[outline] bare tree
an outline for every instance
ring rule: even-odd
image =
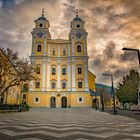
[[[34,79],[33,72],[33,67],[30,63],[30,61],[26,58],[20,59],[17,52],[13,52],[12,50],[8,48],[9,49],[0,49],[0,96],[5,96],[3,95],[8,93],[7,92],[11,87],[18,86],[23,82],[27,82],[32,80]]]

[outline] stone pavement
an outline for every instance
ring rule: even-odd
[[[0,140],[104,140],[140,140],[140,121],[138,120],[117,115],[112,115],[107,113],[96,111],[90,108],[78,108],[58,109],[34,108],[29,111],[29,112],[0,114]]]

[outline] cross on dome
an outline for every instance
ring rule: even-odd
[[[44,17],[44,7],[42,10],[42,17]]]

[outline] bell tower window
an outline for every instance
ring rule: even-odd
[[[77,28],[80,28],[80,26],[81,25],[77,24]]]
[[[38,45],[37,48],[37,52],[41,52],[41,45]]]
[[[81,52],[81,45],[77,45],[77,52]]]

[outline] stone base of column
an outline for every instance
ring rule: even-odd
[[[89,91],[89,88],[87,87],[86,86],[85,91]]]
[[[43,86],[42,91],[45,91],[45,87],[44,88]]]
[[[72,91],[76,91],[76,88],[72,88]]]

